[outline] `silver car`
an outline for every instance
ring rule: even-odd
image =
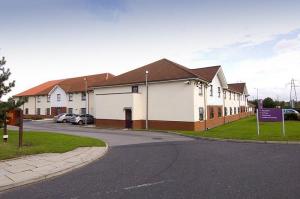
[[[60,114],[54,117],[54,121],[58,123],[65,123],[70,122],[70,119],[76,114],[61,113],[63,114]]]

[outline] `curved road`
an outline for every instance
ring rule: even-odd
[[[124,144],[120,140],[115,142],[121,144],[115,144],[103,158],[87,166],[59,177],[10,190],[0,194],[0,198],[87,198],[126,198],[130,199],[137,198],[168,198],[172,199],[181,198],[222,198],[270,198],[274,199],[293,198],[300,198],[300,145],[259,144],[251,143],[241,143],[195,140],[179,136],[160,133],[137,132],[139,138],[132,143]],[[62,125],[56,128],[77,128],[76,132],[89,135],[108,136],[103,132],[96,132],[91,129],[87,130],[79,127],[68,127]],[[125,131],[123,135],[118,131],[110,130],[116,140],[117,135],[128,137],[126,139],[134,138],[133,132]],[[49,128],[54,124],[27,124],[26,128],[38,127]],[[139,143],[137,142],[145,136],[147,142]],[[156,138],[151,142],[149,136]]]

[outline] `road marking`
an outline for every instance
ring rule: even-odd
[[[147,183],[139,185],[128,187],[122,189],[128,190],[140,188],[145,187],[151,186],[159,184],[163,184],[165,182],[163,181],[158,181],[160,182],[148,183]]]

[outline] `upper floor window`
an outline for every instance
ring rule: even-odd
[[[199,95],[203,95],[203,85],[201,83],[199,86]]]
[[[138,86],[136,85],[134,86],[132,86],[132,93],[138,93],[139,91]]]
[[[210,85],[210,96],[213,96],[213,85]]]
[[[61,94],[57,94],[57,101],[61,101]]]
[[[48,95],[47,98],[47,102],[50,102],[50,97],[52,96]]]
[[[37,98],[37,102],[40,103],[41,101],[41,97],[39,95]]]
[[[82,101],[86,101],[86,92],[82,92],[81,95],[81,97]]]
[[[223,96],[224,94],[224,99],[226,99],[226,91],[224,91]]]
[[[222,88],[218,87],[218,96],[220,99],[221,95],[221,89]]]
[[[235,101],[236,94],[235,96],[235,92],[233,95]]]
[[[73,101],[73,93],[69,93],[69,101]]]
[[[231,101],[232,96],[232,92],[230,90],[229,94],[229,98]]]

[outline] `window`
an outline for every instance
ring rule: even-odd
[[[224,91],[224,99],[226,99],[226,91]]]
[[[61,94],[57,94],[57,101],[61,101]]]
[[[40,115],[41,113],[41,109],[39,108],[37,108],[37,115]]]
[[[139,91],[138,87],[139,86],[132,86],[132,93],[138,93],[138,89]]]
[[[240,99],[240,95],[238,93],[237,96],[238,102]]]
[[[227,112],[227,107],[224,107],[224,112],[226,117],[228,113]]]
[[[81,99],[82,101],[86,101],[86,92],[82,92],[81,95]]]
[[[210,119],[214,118],[214,108],[212,106],[210,109]]]
[[[41,101],[41,97],[39,96],[37,96],[37,102],[40,103]]]
[[[233,95],[235,101],[236,94],[235,96],[235,92]]]
[[[222,108],[220,107],[218,107],[218,117],[222,117]]]
[[[86,114],[86,108],[81,108],[81,114]]]
[[[73,108],[68,108],[68,112],[69,114],[73,114]]]
[[[47,98],[47,102],[50,102],[50,97],[52,96],[48,95]]]
[[[73,101],[73,93],[69,93],[69,101]]]
[[[204,118],[204,111],[203,107],[199,107],[199,119],[201,122]]]
[[[29,112],[27,107],[25,110],[25,114],[28,115],[28,111]]]
[[[203,95],[203,85],[201,83],[199,86],[199,95]]]
[[[229,98],[231,101],[232,96],[232,92],[230,90],[229,94]]]
[[[238,113],[240,113],[240,108],[238,106]]]
[[[236,107],[234,107],[234,114],[236,114]]]
[[[46,108],[46,115],[50,115],[50,108]]]
[[[210,85],[210,96],[213,96],[213,85]]]
[[[232,107],[230,107],[230,115],[232,115]]]
[[[221,89],[222,88],[218,87],[218,96],[220,99],[221,95]]]

